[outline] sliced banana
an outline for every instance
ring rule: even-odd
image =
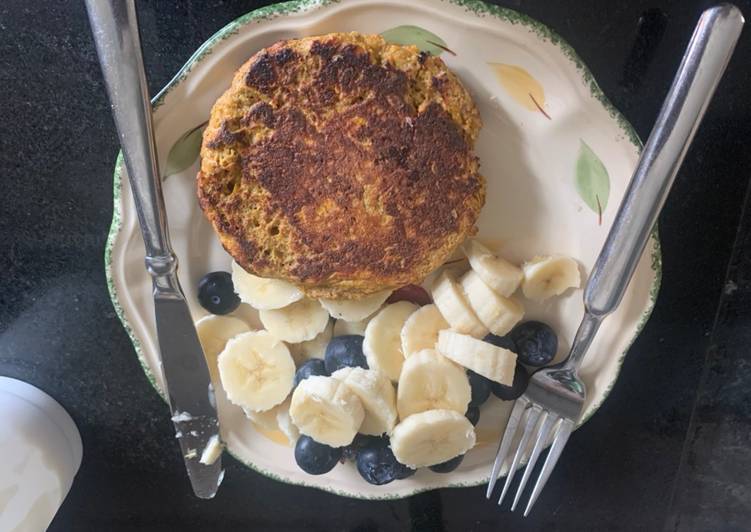
[[[414,354],[405,360],[400,377],[397,398],[397,409],[400,419],[404,419],[413,414],[428,410],[441,409],[453,410],[464,414],[471,399],[471,388],[465,370],[432,349],[426,349]]]
[[[425,467],[441,463],[460,455],[464,454],[475,445],[476,439],[474,428],[470,422],[464,415],[452,410],[429,410],[420,413],[414,414],[401,421],[392,432],[390,440],[390,445],[396,459],[401,463],[413,468]]]
[[[315,300],[305,298],[280,309],[260,310],[259,315],[260,319],[266,329],[273,335],[281,340],[291,343],[298,343],[314,339],[319,334],[323,332],[329,322],[329,316],[325,309]]]
[[[277,417],[278,411],[284,403],[281,403],[268,410],[262,411],[254,411],[246,408],[242,408],[246,417],[261,429],[268,431],[273,431],[278,430],[278,426]]]
[[[476,240],[472,239],[465,242],[462,247],[470,263],[471,267],[486,284],[490,288],[500,296],[508,297],[516,291],[523,279],[523,273],[520,268],[502,258],[495,256],[491,251]]]
[[[277,309],[282,308],[304,298],[301,290],[287,281],[277,279],[258,277],[247,272],[239,265],[233,261],[231,268],[234,287],[236,292],[242,301],[259,310]]]
[[[439,333],[437,348],[438,352],[460,365],[491,380],[508,386],[512,385],[517,357],[513,352],[475,338],[449,330],[444,330]]]
[[[536,257],[523,265],[523,276],[522,289],[524,296],[531,300],[541,301],[561,294],[570,288],[580,288],[581,278],[578,263],[569,257],[561,256],[551,256],[547,257]]]
[[[296,364],[299,365],[312,358],[316,358],[323,359],[325,354],[326,347],[332,337],[334,325],[333,320],[329,320],[323,331],[321,332],[311,340],[306,341],[294,344],[289,344],[288,347]]]
[[[343,320],[335,320],[333,335],[334,337],[338,336],[353,335],[364,335],[368,323],[371,317],[370,316],[355,322],[350,322]]]
[[[432,296],[435,304],[444,318],[454,330],[480,338],[488,334],[488,330],[478,318],[470,306],[462,292],[461,287],[449,276],[444,271],[436,280],[433,286]]]
[[[264,328],[260,320],[258,310],[245,303],[241,303],[229,316],[238,318],[246,322],[251,330],[259,330]]]
[[[408,317],[418,309],[417,305],[407,301],[400,302],[385,306],[368,324],[365,333],[363,344],[363,350],[370,368],[379,370],[394,382],[398,381],[405,357],[402,350],[400,333]]]
[[[309,436],[318,442],[334,447],[342,447],[352,442],[363,421],[365,413],[362,403],[359,398],[349,386],[340,380],[323,376],[311,376],[299,383],[293,393],[289,412],[292,420],[302,434]]]
[[[250,331],[250,329],[244,321],[236,317],[231,316],[207,315],[196,322],[195,325],[199,340],[205,356],[212,380],[216,384],[218,382],[217,356],[223,351],[228,340],[239,334]]]
[[[437,307],[433,303],[419,308],[406,320],[400,334],[403,354],[406,358],[415,353],[424,349],[434,349],[436,343],[438,338],[438,331],[449,328],[449,325],[443,317]]]
[[[397,421],[396,394],[394,387],[389,378],[379,371],[372,369],[365,369],[358,367],[345,367],[334,372],[331,376],[344,382],[360,399],[364,408],[365,416],[359,430],[362,434],[378,436],[391,433]]]
[[[355,300],[343,300],[321,299],[321,305],[329,312],[331,316],[338,320],[342,320],[350,322],[356,322],[364,319],[376,312],[390,295],[391,291],[387,290],[372,294],[361,299]]]
[[[468,302],[480,320],[493,334],[502,336],[508,333],[522,318],[524,314],[524,308],[518,301],[499,295],[488,286],[475,270],[470,270],[460,279],[460,284]]]
[[[290,410],[291,398],[289,398],[276,409],[276,419],[278,428],[286,437],[291,445],[294,445],[299,437],[299,431],[292,421],[289,411]]]
[[[290,444],[294,444],[299,436],[299,432],[292,422],[289,413],[291,398],[288,396],[282,403],[266,411],[258,412],[246,409],[243,409],[246,416],[251,421],[260,429],[268,432],[281,431],[285,436]]]
[[[261,411],[270,409],[284,400],[291,390],[295,371],[295,365],[287,347],[284,343],[265,331],[242,333],[228,341],[225,348],[218,357],[218,367],[221,382],[229,400],[233,403],[248,410]]]

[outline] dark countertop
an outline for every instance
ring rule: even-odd
[[[396,502],[363,502],[278,483],[242,467],[226,456],[227,477],[216,500],[200,501],[191,495],[166,408],[148,383],[110,303],[104,278],[103,251],[112,211],[112,166],[118,147],[82,2],[4,0],[0,5],[0,165],[5,185],[0,201],[0,372],[40,386],[60,401],[78,423],[84,444],[84,462],[51,530],[477,530],[748,530],[751,514],[751,356],[743,350],[751,339],[751,212],[743,210],[751,169],[751,73],[751,35],[747,28],[660,219],[664,264],[662,289],[652,318],[630,351],[617,384],[601,409],[572,438],[534,512],[527,520],[484,501],[484,488],[434,491]],[[555,29],[578,51],[606,93],[643,138],[647,137],[700,11],[712,3],[702,0],[635,0],[630,2],[518,0],[498,2],[526,13]],[[197,47],[221,26],[264,2],[218,0],[173,2],[139,1],[146,64],[153,92],[165,84]],[[637,23],[645,12],[646,38],[637,39]],[[748,17],[751,1],[737,2]]]

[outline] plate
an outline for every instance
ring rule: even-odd
[[[306,0],[278,4],[249,13],[226,26],[202,45],[154,101],[154,121],[157,149],[163,170],[164,190],[171,236],[180,264],[179,275],[195,320],[207,314],[197,303],[196,283],[208,271],[229,270],[230,260],[197,205],[194,183],[201,130],[217,97],[229,86],[233,72],[256,51],[281,39],[340,31],[383,33],[392,41],[412,42],[444,59],[472,93],[485,123],[476,147],[488,183],[487,201],[478,222],[479,238],[518,263],[540,254],[562,253],[577,258],[586,277],[594,263],[638,159],[641,144],[632,128],[607,100],[575,52],[550,29],[517,12],[470,0],[350,1]],[[351,465],[337,466],[331,473],[318,477],[305,474],[295,466],[292,450],[255,431],[240,409],[228,403],[220,389],[218,404],[223,436],[229,452],[251,468],[280,481],[315,487],[346,496],[372,499],[405,497],[428,489],[477,485],[487,481],[496,443],[512,405],[492,398],[484,407],[477,430],[478,446],[468,453],[461,467],[447,476],[421,469],[415,476],[380,487],[367,484]],[[150,381],[164,398],[149,276],[143,266],[144,250],[132,197],[120,159],[114,177],[114,216],[106,250],[106,268],[111,299]],[[641,258],[628,291],[617,311],[605,320],[580,372],[589,392],[582,423],[588,419],[607,396],[616,379],[625,353],[648,319],[658,291],[661,269],[659,243],[655,232]],[[527,306],[527,319],[540,319],[551,324],[560,335],[560,358],[570,344],[583,312],[582,291],[577,289],[551,302]]]

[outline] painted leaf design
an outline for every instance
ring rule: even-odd
[[[190,167],[198,157],[200,150],[202,135],[206,122],[184,133],[174,144],[170,150],[162,173],[164,178],[182,171]]]
[[[576,165],[576,188],[579,195],[582,199],[600,218],[607,207],[610,189],[610,182],[608,173],[602,162],[592,149],[581,139],[579,153]]]
[[[501,85],[509,95],[518,103],[528,110],[542,113],[547,119],[551,118],[544,108],[545,104],[545,94],[542,85],[523,68],[519,66],[499,63],[489,63]]]
[[[449,49],[443,39],[431,32],[420,27],[411,25],[402,25],[382,32],[381,35],[388,43],[403,45],[415,45],[420,50],[433,55],[439,55],[446,50],[453,55],[457,55]]]

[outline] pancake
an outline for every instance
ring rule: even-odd
[[[225,247],[239,265],[256,275],[287,280],[298,286],[310,297],[354,300],[378,291],[418,282],[445,261],[458,245],[476,231],[475,224],[485,198],[485,185],[473,147],[481,125],[479,114],[468,92],[441,59],[419,51],[416,47],[387,44],[380,36],[340,33],[279,42],[255,54],[236,72],[230,88],[215,102],[203,139],[197,186],[200,205]]]

